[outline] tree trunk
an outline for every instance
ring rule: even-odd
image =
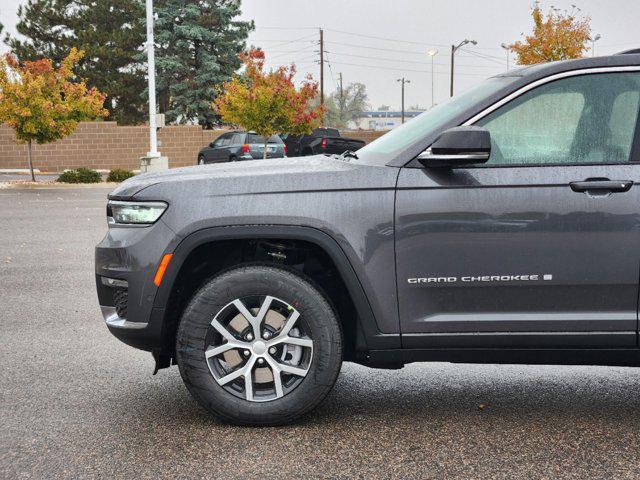
[[[264,150],[263,155],[263,159],[267,160],[267,151],[268,137],[265,137]]]
[[[29,165],[31,176],[33,182],[36,182],[33,166],[32,157],[32,142],[30,139],[28,142],[28,157]]]

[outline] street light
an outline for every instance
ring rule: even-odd
[[[596,34],[595,37],[594,37],[590,39],[592,44],[592,57],[596,56],[595,55],[595,42],[602,38],[600,34]]]
[[[405,85],[406,83],[410,83],[410,80],[406,79],[403,77],[396,80],[401,83],[401,123],[404,123],[405,111],[404,104],[405,106],[404,95]]]
[[[465,45],[470,44],[477,45],[477,42],[474,40],[465,39],[457,45],[451,45],[451,67],[450,90],[450,96],[453,96],[454,88],[454,64],[455,52],[460,48]]]
[[[501,43],[501,48],[503,48],[506,52],[507,68],[507,72],[509,69],[509,58],[510,46],[505,43]]]
[[[155,71],[154,38],[153,0],[146,0],[146,18],[147,40],[146,44],[148,59],[148,85],[149,107],[150,150],[147,154],[147,158],[159,158],[160,154],[157,149],[156,100]]]
[[[431,104],[432,109],[434,105],[434,58],[436,54],[437,56],[438,50],[430,49],[426,52],[431,58],[431,99],[432,101]]]

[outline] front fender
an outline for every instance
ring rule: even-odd
[[[246,225],[242,226],[211,227],[199,230],[188,235],[180,240],[173,250],[173,258],[154,299],[154,308],[165,312],[175,282],[182,266],[189,255],[195,248],[206,243],[225,240],[260,238],[275,238],[307,241],[316,245],[324,250],[334,262],[346,286],[358,313],[359,320],[368,349],[392,349],[400,347],[400,334],[393,334],[381,333],[366,293],[358,277],[347,256],[336,240],[323,231],[310,227],[275,225]]]

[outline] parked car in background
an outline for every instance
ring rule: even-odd
[[[341,137],[339,130],[334,128],[317,128],[309,135],[284,135],[282,136],[290,156],[294,157],[321,154],[341,154],[347,151],[355,151],[364,146],[365,142],[361,140]]]
[[[265,144],[264,137],[255,133],[239,131],[233,131],[222,135],[205,147],[201,149],[198,155],[198,164],[200,165],[233,161],[238,161],[259,159],[263,159]],[[268,138],[267,147],[267,158],[281,158],[286,156],[286,147],[279,136],[274,135]]]

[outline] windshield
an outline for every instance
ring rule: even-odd
[[[388,132],[359,150],[357,154],[362,159],[366,159],[368,163],[385,164],[391,161],[398,154],[433,131],[442,128],[470,107],[495,93],[510,83],[515,81],[517,77],[492,77],[473,88],[441,104],[436,106]]]

